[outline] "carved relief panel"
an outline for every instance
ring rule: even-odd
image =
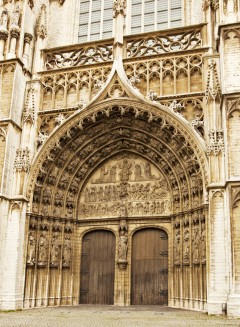
[[[156,167],[148,161],[135,155],[121,156],[112,159],[95,172],[87,184],[82,193],[79,209],[80,218],[107,217],[121,217],[122,203],[125,204],[128,216],[153,216],[170,215],[172,208],[168,184],[164,177]]]

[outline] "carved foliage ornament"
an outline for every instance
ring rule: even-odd
[[[77,66],[97,63],[109,61],[112,61],[113,57],[113,50],[112,45],[95,45],[97,46],[92,46],[84,48],[77,49],[73,51],[65,52],[51,53],[47,53],[46,57],[45,66],[47,70]]]
[[[133,40],[127,42],[127,57],[129,58],[136,57],[140,57],[159,54],[197,48],[201,47],[202,43],[201,34],[199,30],[193,31],[182,33],[176,34],[173,36],[165,36],[148,37],[140,39]]]
[[[125,17],[126,13],[126,0],[114,0],[113,9],[113,17],[115,18],[120,14],[124,15]]]
[[[47,35],[47,19],[46,6],[43,4],[41,7],[40,15],[39,16],[36,27],[36,35],[39,37],[44,39]]]
[[[221,88],[218,76],[216,61],[212,61],[211,62],[209,65],[208,75],[207,79],[206,94],[206,99],[207,103],[214,101],[216,102],[220,102],[221,100]]]
[[[219,154],[220,153],[224,153],[224,148],[225,150],[223,135],[223,130],[219,129],[217,130],[210,130],[209,135],[209,142],[207,152],[208,155],[214,154],[215,156]]]
[[[204,11],[208,9],[209,7],[213,9],[213,10],[217,10],[219,7],[219,0],[203,0],[203,2],[202,7]]]
[[[15,169],[19,172],[23,171],[28,172],[29,172],[30,168],[30,152],[29,148],[21,149],[17,149],[16,154],[16,158],[14,163]]]

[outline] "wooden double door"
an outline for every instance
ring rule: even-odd
[[[131,305],[168,305],[168,241],[167,234],[162,230],[151,228],[138,231],[133,235],[132,244],[131,284]],[[104,230],[98,230],[87,233],[83,239],[81,260],[80,289],[80,303],[87,304],[114,304],[114,281],[116,265],[115,255],[116,249],[115,236],[112,232]]]
[[[152,228],[150,229],[144,229],[137,232],[133,235],[132,246],[132,258],[131,281],[131,305],[168,305],[168,235],[162,230]]]
[[[104,230],[96,230],[98,231],[93,231],[86,234],[83,239],[81,260],[80,279],[80,303],[87,304],[114,304],[114,286],[115,264],[115,236],[112,232]]]

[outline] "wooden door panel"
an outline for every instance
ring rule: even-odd
[[[132,248],[132,263],[131,286],[131,304],[138,305],[167,305],[168,301],[168,296],[167,292],[168,286],[168,244],[167,235],[164,231],[156,229],[143,229],[134,234]]]
[[[87,234],[83,239],[81,262],[80,289],[80,303],[91,304],[113,304],[114,300],[114,281],[115,259],[115,238],[114,234],[108,231],[104,231],[94,231]]]

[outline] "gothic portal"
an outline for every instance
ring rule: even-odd
[[[160,0],[16,0],[12,1],[0,0],[0,277],[0,309],[34,308],[48,306],[89,304],[130,305],[165,305],[173,307],[202,310],[209,313],[240,317],[240,239],[239,235],[240,171],[240,72],[240,0]]]

